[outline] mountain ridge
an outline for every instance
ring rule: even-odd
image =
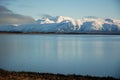
[[[25,33],[30,32],[48,32],[63,33],[82,33],[87,32],[85,33],[89,32],[87,33],[94,32],[102,32],[113,33],[111,32],[116,33],[120,33],[120,20],[118,20],[107,18],[103,19],[105,18],[88,18],[76,19],[76,20],[72,18],[68,17],[58,16],[54,17],[44,18],[37,20],[36,21],[36,22],[32,24],[16,24],[4,25],[0,25],[0,31],[3,32],[5,31],[10,32],[8,31],[13,32],[27,32]]]

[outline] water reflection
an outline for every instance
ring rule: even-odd
[[[120,55],[119,51],[120,43],[120,37],[116,35],[116,36],[107,35],[101,36],[103,35],[13,35],[4,34],[0,35],[0,68],[5,68],[3,69],[22,71],[20,70],[29,71],[45,72],[60,73],[66,73],[71,74],[73,73],[78,74],[82,74],[86,75],[87,74],[91,75],[104,76],[110,76],[119,77],[120,72],[118,72],[120,67]]]

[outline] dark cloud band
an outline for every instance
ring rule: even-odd
[[[35,20],[31,17],[18,14],[13,13],[12,11],[8,9],[4,6],[0,6],[0,24],[23,24],[34,23]]]

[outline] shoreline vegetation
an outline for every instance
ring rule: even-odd
[[[67,32],[69,33],[65,32],[67,33],[59,32],[18,32],[4,31],[0,31],[0,34],[65,34],[78,35],[82,35],[80,34],[85,35],[120,35],[120,32],[77,32],[79,33],[75,32]]]
[[[21,72],[9,71],[1,69],[0,70],[0,80],[120,80],[112,77],[107,76],[109,77],[99,77],[86,75],[86,76],[72,74],[68,75],[60,74],[44,73],[30,72],[22,72],[24,71]]]

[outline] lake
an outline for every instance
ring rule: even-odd
[[[90,75],[95,76],[110,76],[118,78],[120,78],[120,36],[118,35],[58,35],[48,34],[50,35],[44,34],[36,34],[32,35],[26,34],[0,34],[0,68],[13,71],[25,71],[42,72],[47,73],[45,72],[52,73],[72,74]]]

